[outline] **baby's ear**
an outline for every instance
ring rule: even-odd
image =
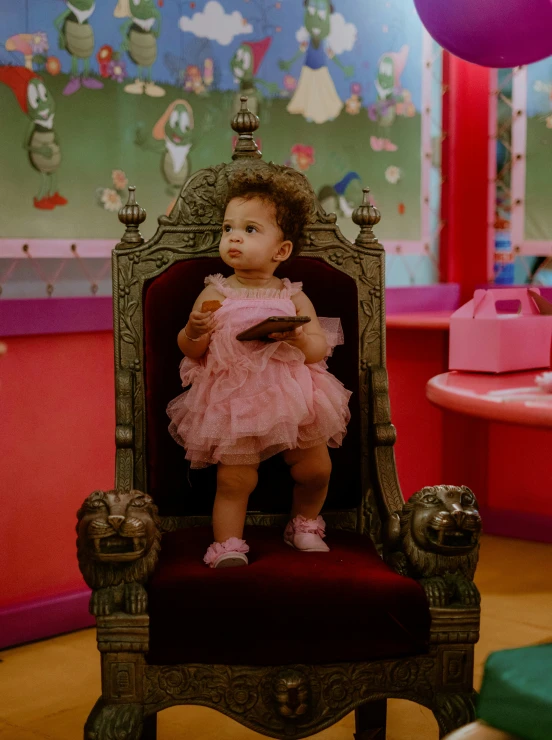
[[[292,252],[293,246],[291,241],[287,240],[281,243],[275,256],[275,261],[282,262],[288,259]]]

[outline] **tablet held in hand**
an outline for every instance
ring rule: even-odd
[[[308,323],[312,320],[307,316],[272,316],[253,326],[237,335],[236,338],[241,341],[258,340],[274,341],[269,338],[270,334],[275,333],[291,331],[298,327]]]

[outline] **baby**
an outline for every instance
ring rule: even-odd
[[[279,265],[299,252],[301,235],[312,207],[310,196],[287,175],[276,173],[269,182],[261,181],[250,172],[237,173],[230,184],[220,243],[220,257],[234,271],[228,279],[219,274],[206,277],[206,288],[198,295],[187,323],[178,336],[178,344],[185,357],[181,364],[182,384],[191,387],[168,405],[171,435],[184,447],[192,469],[217,464],[217,487],[213,513],[214,542],[208,549],[203,561],[213,568],[247,565],[249,548],[242,538],[249,496],[257,486],[259,462],[281,452],[295,483],[291,517],[284,534],[285,543],[305,552],[322,552],[330,550],[323,541],[326,526],[320,514],[327,494],[331,468],[328,446],[340,447],[350,416],[348,406],[350,392],[328,371],[323,361],[331,349],[311,302],[302,290],[302,285],[274,275]],[[238,341],[237,334],[271,316],[290,316],[299,314],[310,317],[310,322],[288,332],[269,334],[270,341]]]

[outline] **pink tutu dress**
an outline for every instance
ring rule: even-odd
[[[283,279],[284,289],[232,289],[221,274],[206,277],[205,283],[212,285],[226,298],[215,314],[216,323],[207,352],[199,361],[185,357],[179,367],[183,387],[192,386],[168,404],[167,412],[171,420],[169,431],[178,443],[184,447],[192,468],[200,468],[220,462],[227,465],[245,465],[256,464],[286,449],[307,448],[326,443],[331,447],[341,446],[350,416],[348,402],[351,394],[340,381],[327,371],[326,363],[305,364],[302,351],[283,341],[240,341],[235,338],[240,332],[271,316],[296,316],[296,309],[291,297],[302,289],[302,284]],[[326,331],[329,355],[338,340]]]

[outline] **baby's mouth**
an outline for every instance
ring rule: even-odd
[[[237,249],[231,249],[227,252],[230,257],[234,257],[239,256],[241,255],[241,251]]]

